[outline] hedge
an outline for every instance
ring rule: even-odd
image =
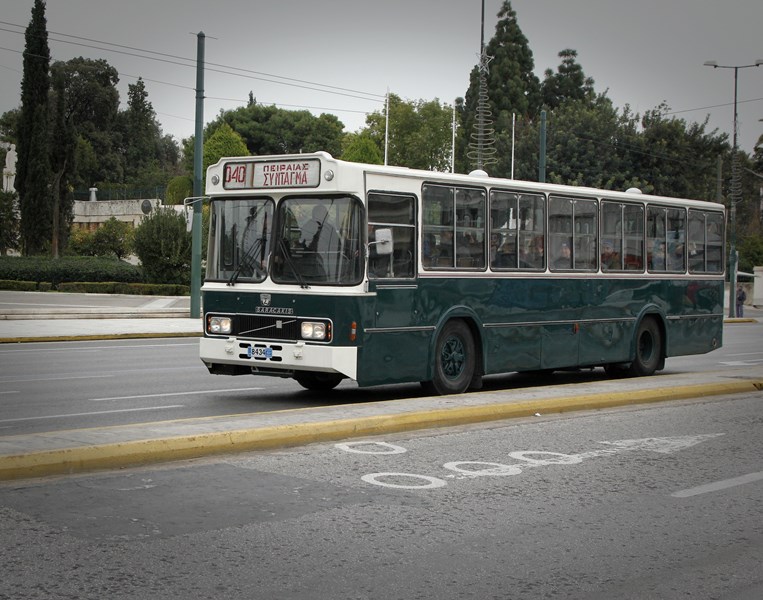
[[[174,284],[157,284],[135,283],[107,282],[67,282],[58,284],[56,289],[60,292],[79,293],[93,293],[139,295],[181,296],[190,294],[189,286]]]
[[[93,293],[139,295],[180,296],[191,295],[189,286],[174,284],[158,284],[111,282],[63,282],[54,287],[50,282],[35,282],[11,280],[0,280],[0,290],[13,291],[53,291],[73,293]]]
[[[108,258],[98,257],[62,257],[55,259],[48,257],[14,257],[0,256],[0,280],[9,280],[40,283],[47,282],[56,287],[63,282],[104,282],[141,283],[143,279],[142,271],[139,267],[126,262]]]

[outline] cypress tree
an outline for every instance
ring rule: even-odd
[[[488,65],[487,82],[488,109],[492,115],[493,125],[498,136],[511,132],[512,113],[516,113],[518,119],[534,119],[539,112],[541,100],[540,83],[534,72],[534,58],[527,39],[519,27],[516,14],[509,0],[504,0],[499,13],[494,35],[486,45],[486,53],[491,59]],[[461,125],[457,147],[457,170],[463,172],[471,168],[467,155],[469,140],[477,114],[480,80],[478,66],[470,74],[470,84],[463,102],[457,102],[457,110],[460,114]],[[490,170],[495,175],[508,176],[500,167]]]
[[[23,73],[21,87],[21,111],[19,123],[17,151],[18,155],[15,185],[19,195],[21,218],[20,232],[22,253],[28,255],[40,253],[45,249],[51,238],[52,228],[52,207],[49,188],[51,169],[49,159],[49,115],[48,98],[50,83],[49,71],[50,57],[45,12],[45,1],[35,0],[30,23],[25,32],[25,48],[23,60]]]

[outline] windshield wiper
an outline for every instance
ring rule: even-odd
[[[254,274],[265,274],[265,271],[259,267],[254,259],[258,250],[262,247],[263,238],[258,238],[247,251],[244,256],[240,259],[238,267],[234,271],[228,281],[227,285],[232,286],[235,284],[244,268],[252,268]]]
[[[301,274],[296,267],[294,263],[289,250],[284,239],[280,237],[279,242],[279,246],[285,258],[287,263],[298,282],[301,288],[305,289],[309,289],[310,286],[306,284]]]

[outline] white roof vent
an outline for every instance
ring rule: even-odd
[[[633,187],[626,189],[626,193],[642,194],[642,192],[639,188]]]
[[[488,173],[486,171],[479,169],[478,169],[471,171],[468,176],[477,177],[489,177]]]

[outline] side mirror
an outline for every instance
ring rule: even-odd
[[[391,255],[393,252],[393,239],[392,230],[389,228],[380,228],[375,231],[375,240],[370,242],[369,243],[369,247],[374,244],[376,247],[376,253],[381,256],[386,255]]]

